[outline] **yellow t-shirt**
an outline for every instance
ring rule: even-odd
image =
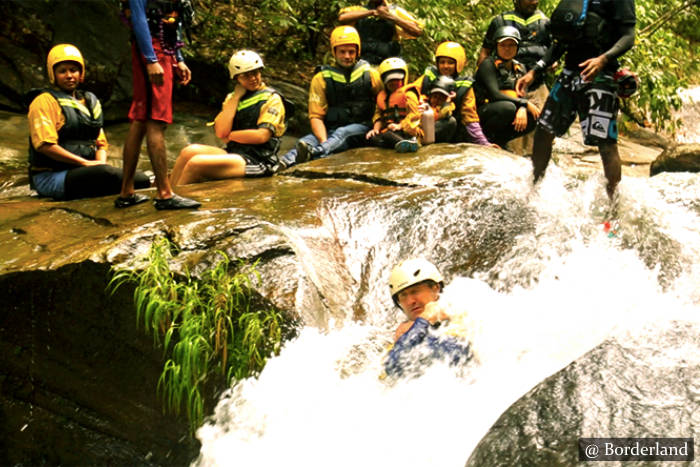
[[[37,149],[43,144],[58,144],[59,139],[58,133],[65,124],[65,117],[59,104],[55,98],[48,92],[44,92],[35,98],[29,106],[28,117],[31,141],[34,148]],[[97,149],[107,149],[108,145],[106,137],[103,129],[101,129],[96,142]],[[85,105],[85,100],[77,100],[80,104]]]

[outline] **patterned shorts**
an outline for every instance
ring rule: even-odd
[[[610,74],[601,73],[591,82],[584,82],[577,72],[565,69],[558,77],[548,97],[538,123],[543,128],[556,136],[561,136],[567,131],[578,114],[585,145],[597,146],[605,142],[616,142],[618,137],[617,118],[619,103],[616,91],[617,87]]]

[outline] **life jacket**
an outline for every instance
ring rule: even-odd
[[[551,20],[551,30],[553,38],[563,43],[570,44],[583,42],[594,45],[599,49],[605,48],[603,45],[610,41],[611,33],[608,22],[601,16],[590,8],[591,4],[591,0],[561,0],[552,13]]]
[[[499,90],[504,94],[514,98],[518,97],[515,88],[517,80],[526,74],[527,70],[523,64],[515,60],[511,60],[512,68],[506,66],[506,62],[499,58],[491,57],[487,60],[493,60],[497,73],[497,79]],[[477,102],[477,106],[489,101],[485,91],[480,86],[475,89],[475,95]]]
[[[270,87],[266,87],[252,92],[247,92],[241,99],[238,104],[236,112],[232,125],[232,130],[236,130],[257,129],[261,109],[274,94],[281,95],[278,91]],[[276,157],[281,141],[273,132],[272,137],[266,142],[259,145],[243,144],[232,141],[227,142],[226,150],[230,153],[245,154],[251,156],[261,161],[276,163]]]
[[[473,85],[473,79],[466,75],[461,75],[456,77],[453,77],[455,81],[455,91],[456,95],[453,101],[455,105],[454,116],[458,122],[461,122],[461,113],[463,100]],[[436,66],[432,65],[425,68],[421,88],[421,94],[427,96],[428,96],[435,82],[440,75]]]
[[[370,71],[371,67],[365,60],[359,60],[351,70],[344,70],[331,66],[325,65],[320,68],[326,87],[326,98],[328,107],[324,122],[327,128],[332,130],[353,123],[360,123],[370,125],[374,111],[375,99],[372,90],[372,85]]]
[[[400,43],[394,39],[396,28],[395,24],[388,20],[370,16],[357,21],[355,26],[360,36],[362,47],[362,55],[365,60],[372,64],[377,65],[387,58],[400,55]]]
[[[71,95],[64,92],[52,89],[47,89],[43,91],[50,93],[57,101],[65,118],[65,123],[58,132],[58,145],[72,153],[89,160],[94,160],[96,155],[96,141],[103,126],[103,117],[101,105],[96,96],[89,92],[84,92],[85,105]],[[41,153],[34,148],[30,138],[28,158],[31,172],[35,169],[46,169],[57,171],[73,169],[76,165],[58,161]]]
[[[508,25],[517,28],[520,33],[521,37],[518,47],[518,52],[515,58],[530,69],[537,61],[543,58],[551,42],[551,38],[548,32],[547,27],[550,21],[542,11],[536,10],[529,18],[523,18],[515,11],[506,12],[500,15],[502,25]]]
[[[399,88],[394,92],[387,96],[386,90],[382,90],[377,97],[377,106],[380,111],[381,119],[385,126],[391,123],[399,123],[408,115],[407,98],[407,92],[413,92],[420,100],[420,92],[416,85],[412,83]]]

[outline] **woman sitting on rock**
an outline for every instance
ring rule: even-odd
[[[474,87],[481,126],[488,140],[497,144],[504,149],[508,141],[526,134],[534,130],[540,110],[536,105],[516,93],[515,86],[518,79],[526,73],[524,65],[514,59],[517,53],[520,34],[516,27],[509,26],[503,26],[496,33],[496,54],[489,57],[482,62],[476,72]]]
[[[226,149],[200,144],[191,144],[183,149],[176,160],[171,176],[171,184],[180,185],[211,180],[244,177],[256,177],[273,175],[279,168],[277,154],[280,144],[280,138],[286,129],[285,118],[285,109],[281,95],[275,90],[266,86],[262,80],[261,71],[264,65],[260,56],[255,52],[248,50],[240,50],[233,54],[229,63],[230,78],[236,83],[234,91],[227,96],[214,123],[215,132],[218,137],[226,142]]]
[[[120,193],[122,181],[122,170],[106,164],[108,143],[103,130],[103,116],[100,102],[94,94],[78,90],[78,86],[84,81],[85,65],[82,55],[75,46],[68,44],[58,44],[50,50],[47,59],[47,72],[52,88],[30,93],[35,96],[29,105],[28,117],[30,134],[29,157],[30,186],[41,195],[61,200],[101,196]],[[136,173],[135,188],[146,188],[150,186],[149,177],[142,173]]]

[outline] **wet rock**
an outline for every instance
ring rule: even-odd
[[[238,260],[256,264],[261,280],[253,288],[261,300],[286,312],[288,318],[323,327],[331,317],[362,316],[362,304],[358,303],[358,290],[367,288],[344,268],[344,252],[331,222],[344,222],[342,218],[327,220],[339,203],[364,204],[373,199],[389,196],[404,198],[406,203],[420,202],[422,194],[479,172],[484,160],[495,157],[515,157],[501,151],[469,145],[434,145],[409,156],[371,149],[360,149],[291,168],[274,178],[226,180],[179,187],[177,192],[204,202],[198,211],[156,211],[150,202],[119,211],[113,207],[114,196],[63,202],[19,195],[6,197],[0,205],[0,291],[4,305],[0,312],[0,414],[3,445],[0,451],[0,464],[185,464],[194,456],[185,420],[163,415],[155,389],[162,365],[160,351],[153,349],[152,339],[136,326],[132,298],[133,289],[125,288],[112,297],[105,291],[112,267],[139,269],[155,237],[168,237],[178,249],[172,265],[176,272],[188,271],[197,276],[217,262],[222,251],[237,265]]]
[[[610,339],[539,384],[504,412],[477,446],[467,462],[467,466],[536,465],[569,466],[578,464],[578,437],[691,437],[700,429],[698,388],[700,383],[700,326],[694,322],[660,323],[634,335]]]
[[[663,151],[652,163],[650,167],[650,176],[665,172],[700,172],[700,144],[681,144],[676,146],[670,147]]]

